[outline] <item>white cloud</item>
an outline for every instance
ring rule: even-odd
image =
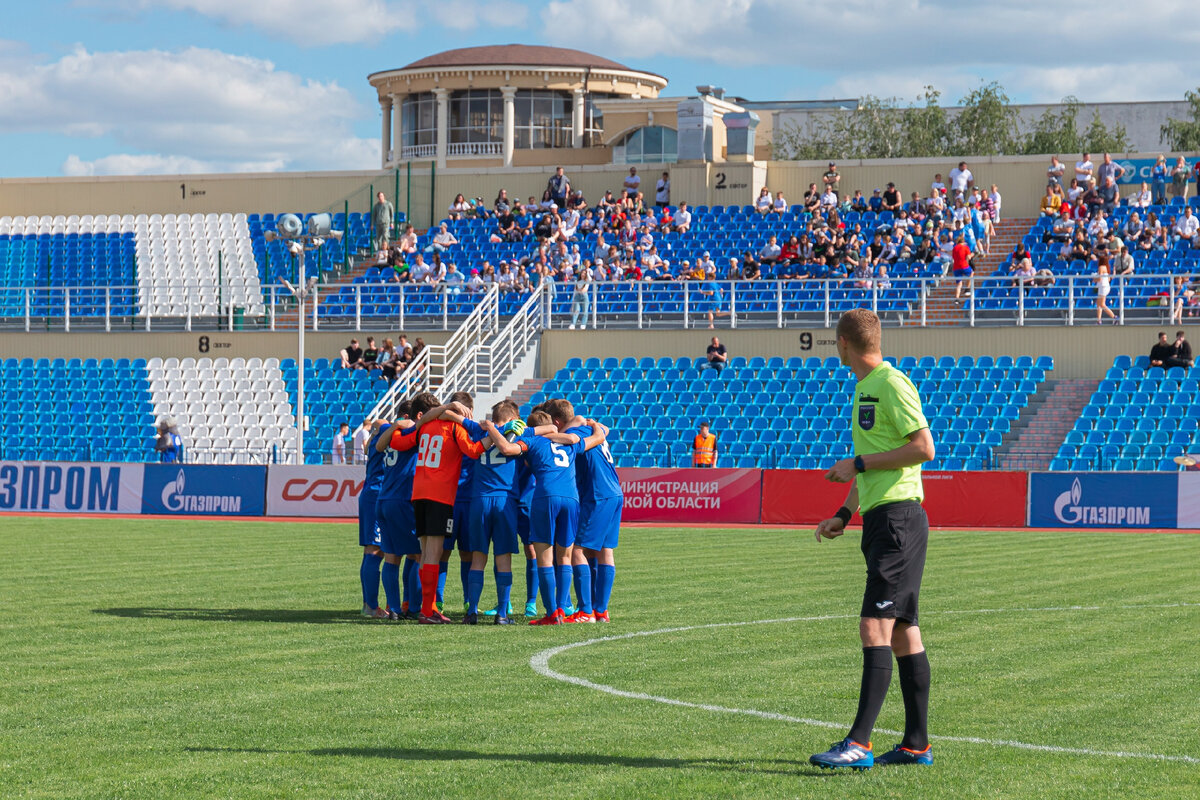
[[[55,62],[37,65],[0,65],[0,128],[10,132],[45,132],[83,138],[109,137],[130,151],[89,162],[68,159],[63,168],[87,173],[135,172],[254,171],[266,169],[364,169],[377,165],[379,141],[354,136],[350,125],[371,113],[335,82],[312,81],[274,67],[271,62],[193,47],[179,52],[151,51],[95,53],[79,48]]]
[[[808,84],[792,93],[806,98],[869,94],[913,98],[926,83],[943,90],[942,103],[953,103],[981,81],[1000,80],[1012,94],[1021,92],[1038,101],[1056,101],[1072,91],[1085,101],[1108,99],[1172,99],[1195,87],[1200,66],[1200,34],[1191,5],[1173,0],[1141,0],[1136,4],[1114,0],[1062,0],[1051,5],[1040,0],[1007,0],[1001,3],[962,3],[957,0],[691,0],[551,0],[543,15],[544,37],[621,59],[637,68],[639,60],[664,57],[709,61],[721,65],[807,71]],[[754,94],[752,85],[739,93]]]

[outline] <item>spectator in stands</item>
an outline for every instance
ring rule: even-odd
[[[664,171],[655,186],[655,205],[659,208],[666,208],[670,203],[670,178],[669,173]]]
[[[760,250],[758,257],[759,262],[764,265],[774,265],[779,259],[782,253],[782,249],[777,242],[776,236],[772,235]]]
[[[1066,258],[1064,259],[1069,261],[1082,260],[1086,261],[1091,258],[1092,252],[1092,248],[1087,238],[1086,231],[1080,227],[1076,227]]]
[[[1097,170],[1097,183],[1102,186],[1107,178],[1112,177],[1114,184],[1124,175],[1126,171],[1124,167],[1114,162],[1110,153],[1104,153],[1102,163]]]
[[[1081,159],[1076,162],[1074,169],[1074,178],[1080,186],[1084,186],[1090,181],[1094,180],[1094,166],[1088,153],[1083,153]]]
[[[815,213],[821,204],[821,192],[817,190],[816,183],[810,183],[808,188],[804,193],[802,200],[802,204],[805,211],[809,213]]]
[[[743,280],[758,280],[761,276],[760,266],[749,251],[745,251],[743,257],[740,268],[741,276]]]
[[[831,190],[836,194],[838,191],[841,177],[837,170],[837,164],[833,162],[829,162],[827,171],[823,175],[823,184],[826,190]]]
[[[943,195],[932,188],[929,198],[925,201],[926,213],[928,218],[939,224],[945,219],[946,204]]]
[[[1042,216],[1057,217],[1061,206],[1061,198],[1054,190],[1055,188],[1053,184],[1047,184],[1046,193],[1040,201],[1039,209]]]
[[[860,189],[856,189],[850,201],[851,209],[852,211],[861,213],[868,210],[868,205],[867,198],[862,193]]]
[[[1102,209],[1096,211],[1095,215],[1092,219],[1087,228],[1087,233],[1090,241],[1093,247],[1098,247],[1102,245],[1104,239],[1108,236],[1109,229],[1106,212]]]
[[[1172,292],[1175,298],[1171,316],[1171,323],[1182,324],[1183,312],[1185,306],[1189,307],[1188,316],[1193,316],[1194,312],[1190,308],[1194,303],[1196,292],[1196,287],[1187,285],[1187,275],[1177,275],[1172,278]]]
[[[1161,367],[1165,369],[1167,366],[1166,362],[1174,356],[1174,347],[1172,343],[1168,342],[1167,334],[1163,331],[1159,331],[1157,341],[1152,347],[1149,356],[1149,363],[1151,367]]]
[[[1093,277],[1093,281],[1096,286],[1096,324],[1102,324],[1104,314],[1115,321],[1116,317],[1112,310],[1108,307],[1107,298],[1110,292],[1110,282],[1109,261],[1107,253],[1101,252],[1097,258],[1097,274]]]
[[[1200,246],[1200,236],[1197,235],[1200,230],[1200,219],[1194,215],[1190,206],[1185,206],[1183,215],[1177,219],[1174,227],[1175,241],[1185,241],[1192,247]]]
[[[348,423],[342,422],[339,426],[332,439],[331,446],[331,463],[334,465],[344,465],[348,463],[346,450],[347,446],[347,438],[350,432]]]
[[[699,431],[693,440],[692,447],[693,451],[692,466],[698,468],[712,468],[716,467],[718,443],[716,435],[712,433],[708,422],[700,422]]]
[[[692,213],[689,208],[687,203],[684,202],[679,205],[678,211],[674,214],[673,227],[675,232],[683,234],[689,231],[692,224]]]
[[[974,178],[965,161],[961,161],[949,174],[951,194],[955,197],[963,197],[974,185]]]
[[[771,213],[773,201],[769,188],[765,186],[761,188],[760,193],[755,202],[754,209],[757,213],[764,215]]]
[[[412,350],[413,356],[413,361],[416,361],[418,357],[424,350],[426,345],[422,337],[417,337]]]
[[[709,368],[716,370],[719,374],[723,370],[728,360],[728,355],[727,348],[720,341],[718,337],[714,336],[706,350],[706,356]]]
[[[925,205],[918,192],[915,191],[910,194],[910,201],[904,206],[904,210],[911,221],[918,226],[926,220]]]
[[[1184,155],[1179,155],[1171,171],[1172,183],[1172,197],[1178,197],[1186,200],[1188,187],[1188,178],[1189,168]]]
[[[772,214],[782,215],[788,212],[789,205],[782,191],[778,191],[773,202],[771,209]]]
[[[960,234],[956,236],[951,254],[953,274],[956,282],[955,289],[955,303],[960,304],[964,284],[971,279],[973,272],[970,262],[971,250],[966,243],[964,235]],[[971,293],[968,287],[967,294]]]
[[[1031,284],[1037,287],[1050,287],[1054,285],[1055,281],[1054,273],[1049,269],[1044,267],[1037,270]]]
[[[623,181],[623,187],[628,193],[630,197],[635,199],[640,193],[640,185],[641,179],[637,172],[637,167],[630,167],[629,174]]]
[[[568,209],[565,213],[559,217],[556,234],[557,240],[563,242],[568,241],[574,237],[578,229],[580,220],[579,212],[574,209]]]
[[[500,189],[493,205],[494,214],[498,217],[504,214],[512,212],[514,204],[509,197],[506,189]]]
[[[1148,184],[1143,182],[1139,190],[1130,197],[1128,203],[1130,207],[1146,209],[1153,203],[1153,196]]]
[[[1051,162],[1047,170],[1047,180],[1050,185],[1055,186],[1062,187],[1062,182],[1065,172],[1065,167],[1056,155],[1051,157]]]
[[[586,330],[590,303],[591,277],[589,270],[581,269],[575,276],[571,300],[571,320],[569,326],[569,330]]]
[[[167,416],[158,421],[155,448],[160,463],[183,463],[183,442],[173,420]]]
[[[860,289],[870,289],[873,284],[874,271],[870,263],[865,260],[859,263],[852,253],[846,252],[842,257],[845,264],[853,269],[852,276],[854,280],[854,287]]]
[[[987,208],[989,218],[992,223],[998,224],[1001,220],[1001,213],[1002,197],[998,189],[998,184],[991,184],[989,190],[984,196],[990,205]]]
[[[442,281],[448,294],[452,296],[457,295],[462,291],[466,283],[466,278],[457,268],[455,263],[451,262],[447,264]]]
[[[894,182],[888,182],[882,196],[882,206],[884,210],[895,212],[900,212],[902,205],[902,197],[900,192],[896,187]]]
[[[1184,331],[1181,330],[1176,332],[1176,338],[1172,348],[1172,355],[1165,363],[1165,367],[1180,367],[1184,369],[1190,369],[1193,364],[1193,359],[1190,344],[1186,341]]]
[[[1113,260],[1113,274],[1119,276],[1130,276],[1134,274],[1135,270],[1135,264],[1133,256],[1129,252],[1127,245],[1123,243],[1118,247],[1118,254]]]
[[[458,220],[466,218],[469,214],[473,213],[473,206],[465,198],[463,194],[460,193],[455,196],[454,200],[448,208],[448,218],[452,220]]]
[[[376,362],[380,368],[382,377],[386,380],[390,382],[395,379],[399,367],[398,360],[398,356],[392,339],[386,338],[380,351]]]
[[[563,167],[559,166],[555,168],[555,173],[549,178],[546,191],[548,194],[548,198],[544,198],[543,203],[547,199],[561,208],[566,208],[568,196],[571,190],[569,178],[565,175]]]
[[[377,361],[378,351],[374,338],[369,336],[367,340],[366,346],[363,351],[360,368],[365,369],[368,371],[381,368]]]
[[[392,269],[391,273],[386,280],[390,282],[402,283],[407,281],[409,278],[408,272],[409,268],[405,255],[402,250],[399,241],[389,246],[387,264]]]
[[[388,246],[391,228],[394,223],[395,211],[393,204],[387,200],[384,193],[381,191],[376,194],[376,201],[372,208],[371,216],[374,235],[374,248],[376,253],[385,252]]]
[[[1012,281],[1014,285],[1025,287],[1028,283],[1036,274],[1032,261],[1026,253],[1026,257],[1019,261],[1014,260],[1014,267],[1012,271]]]
[[[429,283],[430,266],[425,262],[422,254],[418,253],[415,258],[413,263],[409,269],[409,281],[415,283]]]
[[[362,350],[357,339],[352,339],[347,347],[340,351],[340,355],[341,367],[345,369],[356,369],[361,368]]]
[[[1110,175],[1103,178],[1103,183],[1097,191],[1101,201],[1100,207],[1108,214],[1112,213],[1120,202],[1120,192],[1113,177]]]
[[[360,428],[355,433],[352,440],[352,460],[354,464],[359,465],[365,464],[367,459],[366,454],[366,447],[371,435],[371,430],[374,420],[367,416]]]
[[[444,222],[439,225],[438,233],[434,235],[431,244],[425,248],[425,253],[443,253],[451,247],[458,244],[459,240],[448,230],[448,225]]]
[[[873,190],[873,196],[868,199],[868,207],[871,212],[878,213],[883,210],[883,202],[880,189],[877,188]]]
[[[399,243],[401,252],[406,256],[417,253],[417,236],[412,224],[407,224],[401,237]]]
[[[936,173],[932,182],[931,183],[931,192],[935,192],[940,196],[945,197],[947,193],[947,188],[943,180],[941,173]]]
[[[827,188],[821,197],[820,203],[820,209],[829,212],[833,211],[837,206],[838,202],[838,195],[831,189]]]
[[[1151,204],[1156,205],[1166,204],[1166,185],[1169,171],[1164,154],[1159,154],[1154,165],[1151,169]]]
[[[1077,179],[1072,178],[1066,193],[1066,200],[1073,208],[1080,205],[1080,200],[1085,190],[1085,183],[1081,184]]]
[[[581,190],[576,189],[568,198],[567,205],[567,209],[574,209],[582,215],[588,208],[589,206]]]
[[[511,210],[506,209],[505,211],[497,216],[497,235],[500,239],[511,243],[521,241],[524,237],[526,231],[517,225],[517,221],[515,216]]]

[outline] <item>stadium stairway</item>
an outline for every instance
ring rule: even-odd
[[[529,403],[530,399],[542,389],[548,379],[536,378],[531,378],[524,381],[513,394],[512,398],[519,407],[524,406]]]
[[[996,271],[1037,220],[1027,218],[1005,219],[996,225],[996,234],[992,239],[990,255],[983,257],[976,272],[976,277],[985,277]],[[954,301],[954,281],[948,278],[930,292],[927,302],[927,324],[937,326],[960,325],[966,323],[969,317],[965,299],[962,306],[957,306]],[[921,325],[921,320],[918,308],[905,321],[905,325]]]
[[[1041,390],[1031,397],[1029,403],[1006,436],[996,458],[999,470],[1043,471],[1048,468],[1058,449],[1100,383],[1091,379],[1046,380]]]

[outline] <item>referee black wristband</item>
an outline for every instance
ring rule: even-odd
[[[834,516],[842,521],[844,526],[848,524],[852,517],[852,513],[846,506],[842,506],[835,512]]]

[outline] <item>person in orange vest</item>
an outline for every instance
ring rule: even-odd
[[[693,439],[693,455],[692,466],[700,468],[715,468],[717,453],[717,438],[715,434],[711,433],[708,422],[701,422],[698,433]]]

